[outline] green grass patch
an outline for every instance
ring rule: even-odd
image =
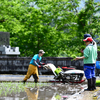
[[[100,80],[96,80],[96,86],[100,86]]]

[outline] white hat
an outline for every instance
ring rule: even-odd
[[[44,50],[39,50],[39,53],[43,53],[44,54],[45,53]]]

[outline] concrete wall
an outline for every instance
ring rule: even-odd
[[[25,72],[26,74],[28,67],[29,63],[32,58],[33,57],[0,57],[0,73],[18,73],[16,72],[21,73]],[[47,63],[51,63],[55,65],[56,67],[61,66],[59,67],[65,66],[70,67],[71,65],[71,59],[73,58],[64,58],[50,57],[43,57],[42,62],[43,62],[47,64]]]
[[[31,57],[0,57],[0,73],[26,73],[28,68],[29,63],[31,59]],[[81,60],[76,61],[72,61],[71,62],[72,58],[59,58],[55,57],[57,58],[53,57],[43,57],[43,58],[42,62],[47,63],[45,64],[50,63],[51,63],[55,65],[56,67],[60,66],[61,67],[65,66],[69,67],[73,66],[78,69],[83,69],[83,61]]]
[[[3,45],[9,45],[9,43],[10,33],[6,32],[0,32],[0,46]]]
[[[28,68],[29,63],[31,59],[32,58],[22,57],[0,57],[0,73],[13,73],[20,72],[18,73],[26,72]]]
[[[0,57],[0,73],[14,73],[18,72],[19,73],[24,73],[22,72],[26,73],[28,68],[29,63],[32,58],[33,57]],[[60,66],[61,67],[65,66],[70,67],[75,67],[77,69],[83,69],[83,60],[72,61],[72,58],[70,57],[66,58],[68,57],[43,57],[42,62],[47,63],[45,64],[50,63],[51,63],[55,65],[56,67]],[[99,62],[100,60],[100,56],[98,58]],[[99,53],[98,55],[100,55],[100,52]]]

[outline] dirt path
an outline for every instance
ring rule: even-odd
[[[74,95],[70,98],[67,100],[100,100],[100,87],[95,87],[98,88],[94,91],[84,91],[84,90]]]
[[[100,87],[96,87],[98,88],[94,91],[86,91],[82,92],[80,96],[83,98],[79,99],[80,100],[100,100],[99,95],[100,97]]]

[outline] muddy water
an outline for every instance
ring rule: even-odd
[[[50,76],[46,75],[45,76],[41,75],[39,77],[40,84],[39,82],[36,88],[35,86],[34,88],[33,83],[33,77],[31,77],[28,81],[25,86],[21,83],[17,83],[23,80],[24,76],[25,75],[0,75],[0,82],[1,80],[0,87],[0,100],[67,100],[75,94],[82,90],[85,86],[86,88],[86,83],[78,84],[71,84],[65,83],[67,84],[59,83],[48,83],[44,84],[46,83],[40,83],[45,81],[48,82],[48,81],[53,79],[53,75]],[[6,81],[11,82],[13,83],[2,83],[2,81]],[[28,85],[29,81],[31,82],[30,85]]]
[[[48,83],[47,82],[47,86],[45,85],[43,86],[29,87],[27,85],[22,88],[22,91],[18,92],[12,92],[11,94],[9,93],[5,95],[3,94],[1,94],[0,99],[1,100],[66,100],[76,93],[77,93],[82,90],[85,85],[83,84],[72,84],[74,85],[70,84],[66,84],[58,83],[60,84],[56,83],[54,84]],[[40,85],[42,84],[40,83],[39,83]],[[3,86],[2,83],[1,86]],[[18,89],[17,87],[16,89]],[[4,91],[3,93],[5,93]],[[18,83],[17,84],[18,86]],[[6,92],[6,89],[5,90]]]

